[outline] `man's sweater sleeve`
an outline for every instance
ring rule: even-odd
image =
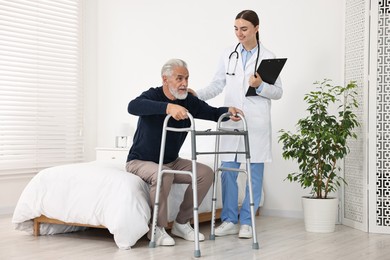
[[[140,116],[154,115],[163,114],[161,115],[166,114],[166,109],[168,104],[167,102],[157,101],[158,100],[159,100],[157,92],[150,89],[150,90],[143,92],[140,96],[129,102],[128,107],[128,112],[133,115]]]
[[[204,101],[201,100],[196,97],[189,97],[192,104],[191,107],[196,109],[193,111],[190,110],[191,113],[195,113],[192,115],[197,118],[202,119],[209,120],[217,122],[220,116],[225,113],[228,112],[229,107],[220,107],[216,108],[209,105]]]

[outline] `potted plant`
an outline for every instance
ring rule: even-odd
[[[302,198],[303,204],[305,227],[307,231],[314,232],[330,232],[334,231],[337,212],[338,199],[330,196],[332,192],[337,191],[341,184],[346,182],[339,174],[341,169],[338,164],[349,152],[349,150],[347,142],[349,138],[357,138],[357,135],[352,130],[359,125],[354,109],[358,107],[356,87],[356,82],[351,82],[345,86],[334,86],[330,84],[331,80],[326,79],[321,82],[315,82],[316,89],[310,92],[304,96],[304,100],[307,104],[308,116],[298,120],[296,133],[292,133],[283,129],[279,131],[280,135],[278,141],[283,144],[282,151],[282,155],[284,159],[291,159],[297,161],[298,165],[298,171],[288,174],[286,180],[300,183],[301,187],[311,189],[311,196]],[[308,211],[308,207],[316,205],[320,207],[312,211]],[[328,204],[335,209],[328,209],[327,204]],[[324,216],[331,219],[322,219]],[[308,219],[311,217],[315,219]]]

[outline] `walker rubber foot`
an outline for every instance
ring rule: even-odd
[[[215,240],[215,235],[211,235],[210,233],[209,238],[211,240]]]
[[[149,244],[149,248],[155,248],[156,246],[155,242],[150,241]]]
[[[201,256],[201,254],[200,250],[195,250],[194,253],[194,257],[197,258]]]
[[[252,248],[253,249],[259,249],[259,244],[256,242],[257,243],[253,243]]]

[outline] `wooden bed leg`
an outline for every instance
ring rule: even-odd
[[[34,225],[33,223],[33,232],[34,236],[39,236],[40,234],[40,223],[37,219],[36,217],[33,221]]]

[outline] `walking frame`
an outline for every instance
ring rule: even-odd
[[[155,239],[159,202],[159,196],[161,187],[162,177],[163,173],[186,174],[192,176],[193,202],[193,219],[195,236],[194,247],[194,257],[200,257],[201,255],[199,243],[199,230],[198,207],[197,184],[197,174],[196,165],[197,155],[213,154],[215,155],[214,164],[214,175],[212,205],[212,212],[210,240],[215,240],[216,195],[217,191],[218,173],[222,171],[231,171],[242,172],[246,174],[249,188],[250,201],[251,219],[253,240],[252,249],[260,249],[257,240],[255,224],[255,213],[252,186],[250,159],[249,142],[247,126],[245,118],[239,114],[235,115],[240,118],[243,123],[242,129],[221,128],[221,124],[223,120],[233,115],[230,113],[225,113],[220,116],[217,122],[216,132],[208,130],[204,131],[195,131],[195,125],[193,116],[189,113],[188,114],[191,123],[190,127],[182,128],[178,128],[168,127],[167,125],[171,115],[167,115],[164,121],[163,126],[158,170],[156,194],[153,212],[152,232],[149,247],[156,247]],[[192,164],[192,171],[182,171],[166,169],[162,171],[167,131],[180,132],[190,132],[191,136]],[[245,151],[219,151],[220,135],[238,135],[243,136],[244,139]],[[246,169],[239,169],[218,167],[219,159],[219,154],[246,154]],[[212,135],[216,136],[215,152],[196,152],[196,136],[210,136]]]

